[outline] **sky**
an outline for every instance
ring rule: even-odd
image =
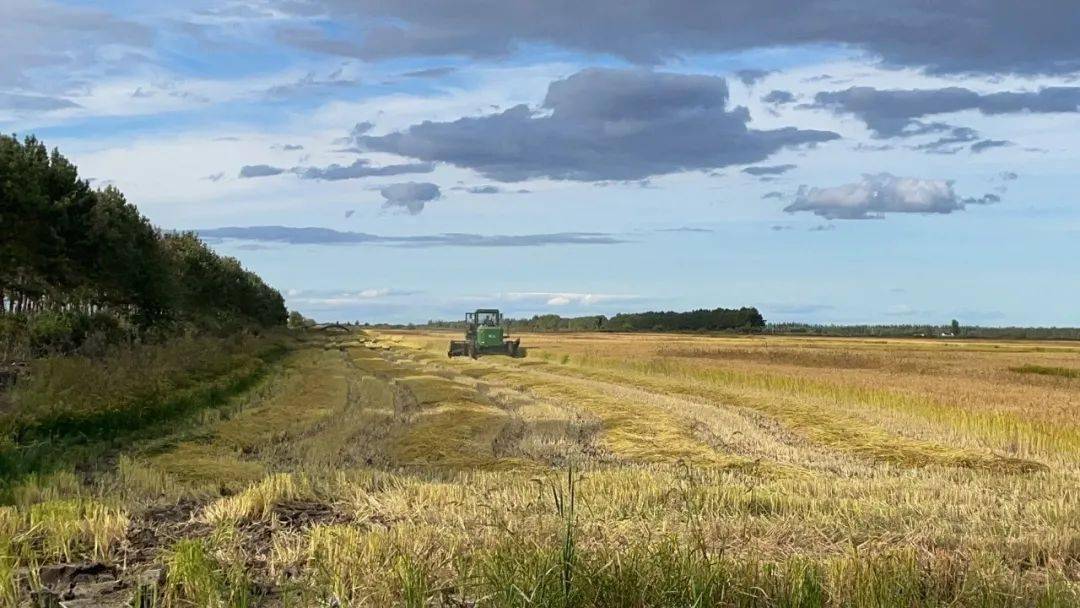
[[[874,0],[547,0],[300,0],[55,2],[3,0],[0,11],[0,129],[57,146],[95,186],[116,185],[153,222],[167,230],[195,230],[220,253],[236,257],[284,294],[289,307],[320,320],[407,322],[459,318],[477,307],[499,307],[512,316],[609,314],[634,311],[756,306],[770,322],[1007,325],[1080,325],[1080,35],[1080,13],[1072,0],[1020,3],[1009,0],[939,3]]]

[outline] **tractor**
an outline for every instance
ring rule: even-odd
[[[503,354],[513,357],[524,356],[524,351],[520,347],[520,338],[513,340],[509,339],[509,330],[503,326],[503,317],[498,309],[479,309],[474,312],[466,314],[466,331],[464,340],[452,340],[449,345],[448,357],[463,356],[468,356],[475,359],[482,354]]]

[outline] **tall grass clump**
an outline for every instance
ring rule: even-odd
[[[315,497],[315,492],[311,480],[305,476],[280,473],[269,476],[236,495],[223,498],[207,506],[203,514],[204,518],[211,523],[217,524],[255,519],[267,519],[272,515],[274,507],[284,502]]]
[[[797,556],[777,561],[718,557],[704,559],[679,539],[672,538],[658,542],[577,552],[572,588],[563,587],[560,549],[505,544],[477,559],[475,586],[469,590],[472,596],[487,598],[483,605],[503,607],[583,608],[597,606],[701,607],[716,606],[739,608],[790,607],[835,608],[851,606],[883,608],[1032,608],[1073,606],[1080,598],[1075,584],[1070,584],[1060,572],[1047,580],[1001,572],[952,557],[919,556],[911,550],[876,556],[855,555],[823,560]]]
[[[214,555],[207,541],[202,539],[187,539],[177,542],[166,557],[167,572],[166,581],[165,606],[169,608],[179,607],[206,608],[245,608],[258,605],[250,580],[239,564],[222,564]]]

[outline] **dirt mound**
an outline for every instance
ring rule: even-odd
[[[193,514],[202,506],[197,501],[182,501],[171,505],[155,507],[146,510],[138,518],[133,518],[129,526],[124,546],[125,562],[131,566],[152,563],[161,549],[172,544],[178,539],[205,535],[210,532],[210,526],[193,518]]]

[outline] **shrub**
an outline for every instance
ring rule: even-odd
[[[47,311],[33,315],[28,322],[28,335],[30,348],[36,355],[57,354],[64,354],[72,352],[82,344],[91,328],[90,317],[84,313],[72,312],[60,312]]]
[[[28,336],[27,319],[20,315],[0,315],[0,361],[22,358],[28,354],[24,352],[28,344]]]

